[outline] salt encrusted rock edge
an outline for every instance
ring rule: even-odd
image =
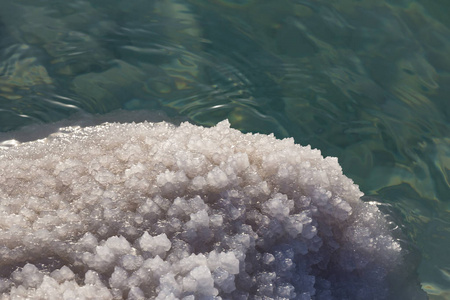
[[[409,273],[402,274],[402,251],[400,245],[392,236],[385,220],[376,206],[359,200],[362,194],[354,183],[343,175],[336,158],[323,158],[318,150],[295,145],[293,139],[277,140],[272,136],[240,133],[225,121],[210,129],[184,123],[178,127],[165,123],[108,123],[91,127],[67,127],[43,139],[0,150],[0,248],[2,276],[0,283],[3,300],[15,297],[36,298],[153,299],[271,299],[393,299],[402,294],[422,299],[423,295],[412,280],[408,286],[392,287],[392,277],[397,277],[395,283],[407,284]]]

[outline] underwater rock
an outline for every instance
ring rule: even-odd
[[[77,126],[65,127],[43,139],[22,143],[0,150],[0,285],[1,299],[16,298],[149,299],[427,299],[418,284],[413,268],[404,259],[405,251],[391,233],[389,225],[375,204],[362,202],[360,190],[350,179],[344,176],[336,158],[323,158],[319,150],[294,144],[294,139],[278,140],[274,137],[260,134],[242,134],[225,121],[210,129],[184,123],[177,127],[168,123],[108,123],[84,128]]]

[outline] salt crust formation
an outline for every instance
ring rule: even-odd
[[[0,283],[1,299],[297,299],[413,299],[399,297],[399,290],[411,295],[416,287],[406,287],[408,272],[402,273],[402,250],[399,243],[391,236],[387,223],[375,205],[360,201],[362,194],[354,183],[343,175],[336,158],[322,158],[320,151],[294,144],[293,139],[277,140],[273,136],[239,133],[225,121],[210,129],[184,123],[177,127],[167,123],[109,123],[85,128],[67,127],[45,138],[0,150]]]

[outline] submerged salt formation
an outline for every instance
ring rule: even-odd
[[[422,299],[423,295],[408,271],[403,271],[402,248],[391,235],[387,223],[375,205],[360,201],[362,193],[342,172],[336,158],[323,158],[318,150],[295,145],[293,139],[277,140],[273,136],[244,134],[230,128],[226,121],[208,129],[184,123],[179,128],[167,123],[107,124],[85,128],[68,127],[43,139],[0,150],[0,290],[3,294],[1,300],[16,297],[47,299],[290,299]]]

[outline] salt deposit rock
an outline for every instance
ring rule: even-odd
[[[177,127],[167,123],[105,124],[89,127],[66,127],[44,139],[23,143],[0,151],[0,279],[1,299],[23,298],[44,299],[365,299],[426,299],[415,278],[412,267],[403,259],[404,251],[391,234],[387,222],[375,205],[360,201],[362,194],[354,183],[343,175],[336,158],[322,158],[320,151],[294,144],[293,139],[277,140],[273,136],[239,133],[225,121],[210,129],[184,123]]]

